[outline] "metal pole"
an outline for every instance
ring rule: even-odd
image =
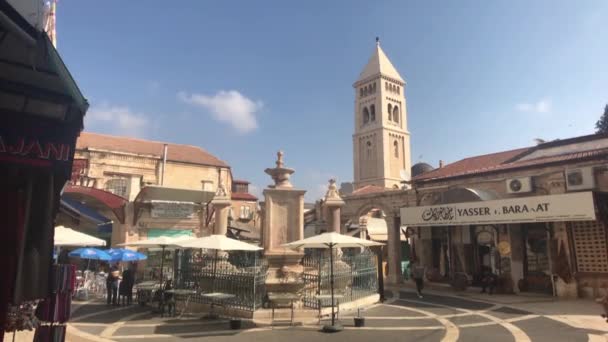
[[[162,248],[161,255],[161,259],[160,276],[160,288],[162,291],[163,281],[163,277],[164,259],[164,253],[166,245],[165,247],[164,245],[160,247]]]
[[[333,263],[333,244],[330,244],[330,280],[331,296],[332,316],[332,326],[336,325],[335,324],[335,320],[334,299],[334,284]]]
[[[386,300],[385,296],[384,285],[384,276],[382,267],[383,261],[383,250],[382,245],[378,247],[377,259],[378,273],[377,271],[378,283],[378,290],[380,297],[380,302],[384,302]]]
[[[218,255],[218,251],[216,248],[215,252],[214,265],[213,269],[212,286],[212,294],[215,290],[215,286],[216,272]]]

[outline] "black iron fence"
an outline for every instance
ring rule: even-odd
[[[262,306],[265,295],[265,283],[268,266],[266,260],[262,258],[259,252],[242,252],[236,251],[226,252],[188,251],[183,251],[179,258],[174,277],[175,288],[184,289],[194,289],[198,293],[190,300],[194,302],[211,304],[212,300],[204,295],[211,293],[219,293],[231,295],[235,297],[223,301],[222,304],[232,308],[250,311],[254,311]]]
[[[359,252],[359,249],[343,249],[343,252],[334,251],[334,293],[339,299],[339,303],[346,303],[378,293],[377,255],[368,249]],[[328,251],[316,251],[305,256],[303,260],[304,272],[302,276],[304,282],[303,301],[306,307],[317,309],[321,306],[329,306],[332,300],[328,299],[319,300],[318,295],[327,295],[331,294],[330,281],[330,256]]]

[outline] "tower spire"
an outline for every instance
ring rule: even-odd
[[[380,39],[377,35],[375,39],[376,43],[376,46],[379,46],[380,44]]]

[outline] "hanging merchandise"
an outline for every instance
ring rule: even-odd
[[[33,330],[39,326],[39,321],[35,314],[36,307],[37,305],[37,301],[28,301],[30,302],[25,302],[17,306],[9,306],[7,313],[7,318],[3,330],[6,332],[10,332],[26,330]]]
[[[36,342],[61,342],[65,341],[66,327],[65,325],[56,325],[58,326],[50,325],[46,325],[38,328],[35,333],[33,341]]]
[[[50,278],[51,282],[50,286],[51,294],[39,303],[35,311],[36,316],[43,324],[36,329],[34,341],[43,342],[63,342],[65,339],[65,325],[53,325],[56,323],[63,324],[69,320],[71,313],[71,305],[72,295],[75,288],[76,274],[76,269],[74,265],[68,265],[61,264],[59,265],[53,265]]]

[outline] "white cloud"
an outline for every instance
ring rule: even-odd
[[[220,91],[212,96],[201,94],[190,94],[183,92],[178,92],[178,98],[183,102],[203,108],[209,111],[214,119],[221,122],[226,122],[232,126],[240,133],[247,133],[255,130],[258,126],[256,117],[256,113],[263,107],[262,101],[253,101],[234,89],[229,91]]]
[[[90,125],[94,128],[100,128],[111,133],[132,136],[142,136],[150,125],[149,119],[145,114],[132,111],[129,107],[123,106],[114,106],[104,103],[100,104],[102,105],[93,106],[89,109],[85,117],[86,122],[85,127]]]
[[[552,109],[552,101],[549,99],[542,99],[534,103],[521,103],[516,105],[516,109],[521,112],[540,113],[550,113]]]

